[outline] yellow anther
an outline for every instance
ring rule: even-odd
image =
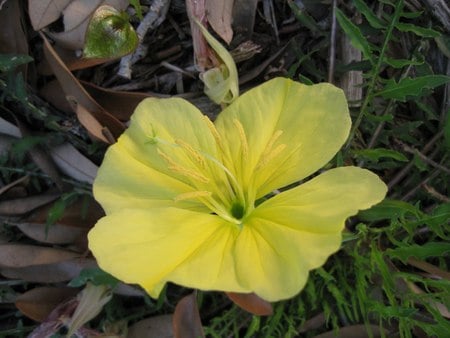
[[[272,136],[269,141],[264,152],[266,154],[270,153],[274,144],[279,137],[283,134],[283,131],[281,130],[277,130]]]
[[[244,161],[245,160],[249,159],[248,158],[249,149],[247,140],[243,126],[239,120],[235,119],[234,118],[233,123],[238,131],[239,136],[241,143],[241,149]]]
[[[176,202],[186,200],[193,199],[201,197],[209,197],[213,194],[211,192],[207,191],[192,191],[194,192],[189,192],[180,194],[175,197],[174,200]]]
[[[265,166],[277,156],[286,148],[286,144],[281,144],[267,154],[263,154],[257,166],[256,165],[256,169],[259,169]]]
[[[203,167],[205,167],[205,163],[204,156],[202,155],[189,144],[186,142],[180,139],[175,140],[176,145],[177,144],[182,148],[193,158]]]
[[[157,151],[160,156],[164,158],[168,164],[168,168],[174,172],[175,172],[183,176],[199,181],[203,183],[209,183],[210,180],[202,174],[190,169],[185,168],[179,165],[163,152],[159,149]]]
[[[213,122],[205,115],[203,115],[203,118],[211,132],[216,142],[219,146],[222,150],[223,148],[223,146],[222,139]]]

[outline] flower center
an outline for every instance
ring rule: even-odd
[[[241,203],[237,202],[234,202],[231,207],[231,214],[235,219],[240,220],[245,215],[245,211],[244,207]]]

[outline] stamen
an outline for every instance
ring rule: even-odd
[[[180,139],[175,140],[176,145],[177,144],[187,152],[189,153],[189,155],[193,157],[203,168],[205,167],[205,163],[204,156],[196,150],[190,145],[186,142]]]
[[[245,160],[249,159],[248,158],[249,149],[247,140],[244,129],[240,121],[234,118],[233,123],[236,127],[238,131],[239,136],[241,143],[241,148],[244,161]]]
[[[283,131],[281,130],[277,130],[272,136],[268,143],[266,148],[264,152],[265,153],[267,154],[268,153],[271,151],[273,146],[276,141],[283,133]]]
[[[281,144],[267,154],[263,154],[258,164],[255,169],[259,169],[265,166],[270,162],[277,156],[286,148],[286,144]]]
[[[223,144],[222,139],[213,122],[205,115],[203,115],[203,118],[211,132],[216,142],[220,148],[222,151],[223,149]]]
[[[192,191],[194,192],[189,192],[180,194],[175,197],[174,200],[175,202],[202,197],[209,197],[213,194],[211,192],[207,191]]]
[[[192,178],[203,183],[209,183],[209,179],[203,175],[193,170],[185,168],[181,166],[176,163],[168,156],[159,149],[157,151],[159,155],[165,159],[168,164],[168,168],[173,171],[187,177]]]

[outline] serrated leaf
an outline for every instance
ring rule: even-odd
[[[422,37],[435,38],[441,36],[441,35],[442,34],[437,31],[430,28],[428,28],[417,26],[413,24],[405,23],[400,23],[400,22],[396,24],[396,27],[399,31],[404,32],[411,32],[417,35]]]
[[[134,29],[128,21],[128,17],[126,13],[117,11],[116,9],[110,6],[105,5],[98,8],[93,15],[89,24],[86,34],[86,40],[83,53],[86,58],[117,58],[133,52],[136,48],[139,42],[138,37]]]
[[[361,12],[372,27],[378,29],[382,29],[386,28],[386,27],[382,20],[377,17],[367,5],[364,1],[360,0],[353,0],[353,3],[357,9]]]
[[[346,17],[344,13],[337,8],[336,9],[336,17],[341,27],[350,39],[353,46],[362,52],[365,58],[365,59],[369,60],[373,63],[371,52],[371,48],[368,41],[364,36],[361,31],[350,19]]]
[[[369,209],[360,211],[358,217],[362,220],[367,222],[371,222],[383,220],[388,219],[396,219],[405,217],[408,214],[415,215],[419,212],[416,207],[406,202],[398,200],[392,200],[386,199]]]
[[[359,150],[354,152],[356,156],[364,158],[374,162],[378,162],[381,158],[390,158],[399,161],[406,162],[409,160],[406,156],[399,152],[394,150],[383,148],[376,148],[374,149],[367,149]]]
[[[450,252],[450,243],[440,242],[430,242],[420,245],[413,245],[391,249],[386,250],[386,253],[391,257],[400,259],[404,263],[406,263],[409,257],[414,257],[421,260],[425,259],[429,257],[443,257]]]
[[[28,55],[24,55],[20,54],[21,55],[9,54],[0,54],[0,72],[8,72],[13,70],[17,67],[30,62],[34,60],[33,59],[32,57]]]
[[[383,97],[387,99],[395,99],[400,101],[405,102],[409,96],[414,97],[419,97],[424,95],[424,89],[432,89],[447,83],[450,82],[450,76],[440,75],[428,75],[415,78],[405,78],[401,80],[397,83],[395,80],[391,80],[388,82],[383,90],[375,94]]]
[[[422,60],[421,61],[415,60],[401,59],[397,59],[386,57],[383,60],[385,63],[394,68],[402,68],[407,66],[416,65],[421,65],[425,62]]]

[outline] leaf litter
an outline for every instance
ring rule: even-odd
[[[400,1],[395,8],[386,2],[356,1],[338,4],[336,15],[340,27],[337,38],[341,44],[334,55],[336,66],[331,78],[339,79],[349,98],[356,128],[347,144],[350,150],[340,153],[331,165],[363,163],[366,167],[379,173],[390,186],[389,208],[377,207],[350,221],[348,230],[357,235],[321,270],[313,272],[304,291],[294,299],[272,305],[250,295],[203,293],[194,294],[171,284],[157,301],[149,300],[141,290],[120,283],[116,288],[122,290],[91,325],[80,329],[80,334],[87,335],[102,328],[112,336],[120,336],[128,326],[128,337],[249,336],[295,336],[306,330],[310,336],[329,337],[339,328],[342,335],[398,335],[404,337],[443,336],[449,329],[448,320],[448,249],[444,243],[449,241],[448,184],[448,109],[449,105],[448,48],[443,42],[450,34],[444,18],[448,4],[438,0],[441,12],[427,0],[424,5],[409,1]],[[28,6],[7,0],[0,8],[0,20],[3,24],[0,40],[1,65],[0,146],[0,216],[3,222],[0,245],[0,272],[8,325],[0,327],[0,333],[24,334],[33,332],[32,337],[59,331],[64,325],[55,318],[73,315],[79,288],[61,286],[97,266],[87,250],[86,232],[104,213],[92,199],[91,186],[107,145],[114,142],[123,131],[136,104],[145,97],[184,96],[211,117],[219,108],[204,98],[198,73],[211,65],[198,58],[212,55],[192,27],[184,2],[178,1],[123,1],[29,1]],[[205,22],[237,59],[242,91],[274,76],[287,76],[305,83],[321,82],[331,77],[328,72],[332,9],[327,3],[271,0],[241,2],[204,0],[195,3]],[[137,16],[137,7],[151,23],[140,37],[139,56],[127,65],[129,73],[124,78],[117,56],[89,59],[81,56],[91,15],[102,5],[109,5],[119,11],[126,10],[135,29],[144,21]],[[11,154],[14,145],[23,134],[28,152]],[[63,198],[72,191],[77,198],[74,204]],[[35,137],[46,139],[35,147],[28,146]],[[22,313],[21,321],[11,322],[17,309]],[[44,94],[53,74],[55,88]],[[403,45],[393,37],[402,36]],[[414,157],[405,149],[415,149]],[[406,123],[413,123],[416,127],[406,128]],[[196,47],[197,66],[193,58]],[[47,222],[53,212],[55,220]]]

